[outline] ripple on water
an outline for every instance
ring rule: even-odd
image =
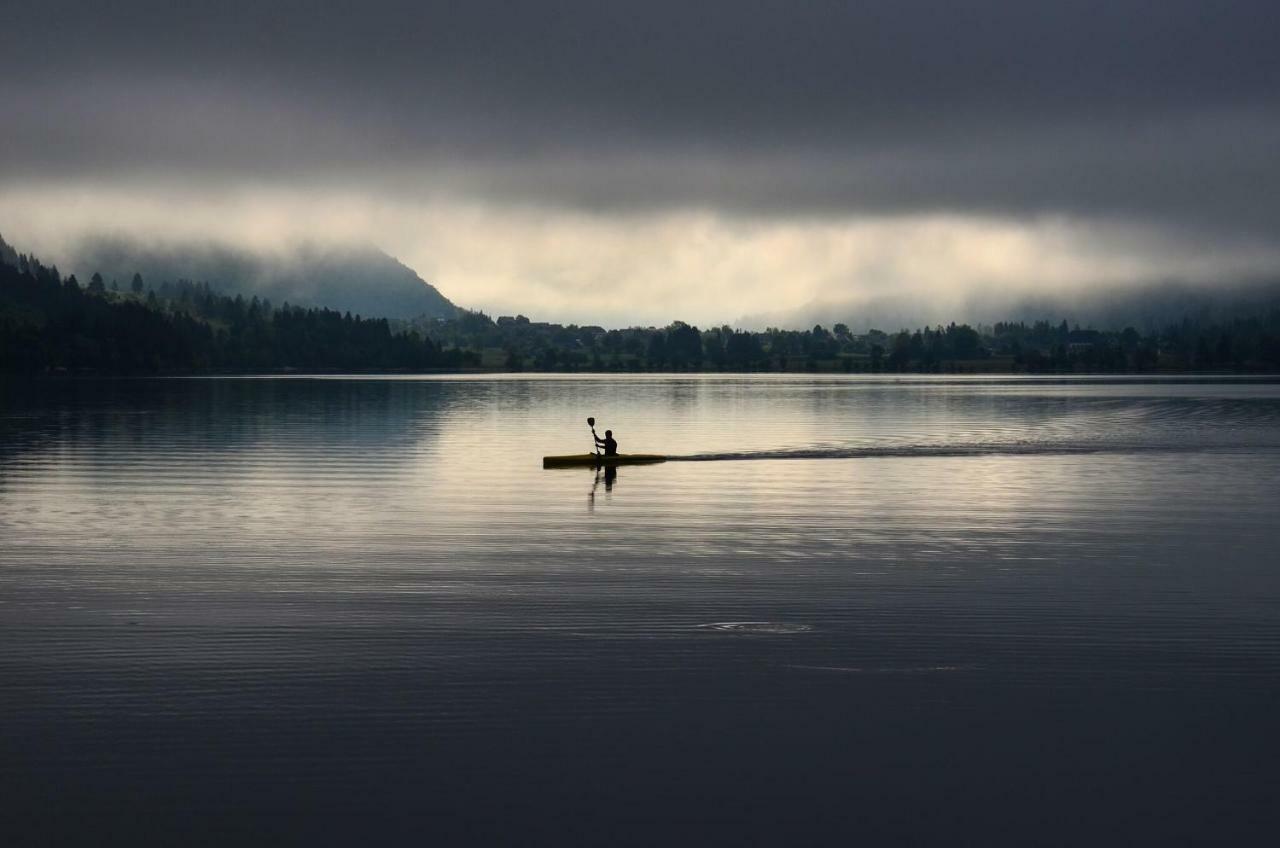
[[[803,633],[812,631],[813,627],[809,625],[796,623],[765,621],[738,621],[736,622],[718,622],[698,625],[697,629],[719,632],[747,634],[784,635]]]

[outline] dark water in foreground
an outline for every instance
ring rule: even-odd
[[[73,382],[0,386],[0,806],[11,845],[46,836],[90,842],[244,843],[284,841],[551,844],[1077,844],[1170,843],[1269,844],[1280,821],[1280,392],[1277,384],[759,378],[216,380]],[[586,469],[541,471],[542,454],[585,452],[589,414],[615,430],[624,450],[704,459],[621,469],[610,483]]]

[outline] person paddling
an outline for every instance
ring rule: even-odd
[[[669,457],[656,454],[623,454],[619,452],[618,443],[614,438],[611,430],[606,430],[603,437],[599,436],[595,429],[595,418],[589,417],[586,421],[591,428],[593,453],[559,456],[544,456],[542,460],[543,468],[594,467],[610,467],[623,464],[632,465],[644,465],[665,462]]]
[[[618,452],[617,447],[617,443],[612,436],[612,430],[606,430],[605,435],[603,439],[598,436],[594,429],[594,418],[589,418],[588,422],[591,427],[593,438],[597,447],[603,447],[605,456],[616,456]]]
[[[616,440],[612,436],[612,430],[606,430],[604,439],[597,436],[595,438],[596,445],[604,448],[604,454],[607,456],[616,456],[618,452],[618,448]]]

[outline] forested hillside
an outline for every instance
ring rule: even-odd
[[[278,307],[263,299],[221,295],[204,283],[182,282],[164,285],[159,293],[135,274],[123,291],[95,272],[86,283],[4,246],[0,250],[0,274],[0,371],[21,373],[76,372],[133,373],[284,370],[418,370],[466,366],[477,358],[462,351],[445,351],[415,331],[393,332],[386,318],[365,318],[324,308]]]
[[[376,248],[313,244],[283,246],[271,252],[210,243],[180,242],[146,243],[131,239],[98,237],[83,240],[68,251],[73,261],[63,263],[65,270],[73,271],[83,278],[98,272],[107,280],[127,280],[136,272],[157,285],[163,280],[199,280],[228,295],[256,296],[283,303],[393,319],[445,319],[458,315],[459,309],[409,267]]]
[[[408,371],[463,367],[510,371],[788,371],[872,373],[1075,373],[1280,372],[1280,305],[1270,305],[1249,316],[1218,320],[1190,316],[1156,331],[1102,331],[1068,325],[1067,321],[1003,322],[977,327],[960,324],[854,335],[845,324],[799,330],[742,331],[725,326],[702,329],[677,320],[666,327],[611,329],[531,321],[523,316],[492,318],[481,313],[463,312],[451,319],[393,323],[384,317],[363,317],[326,308],[309,308],[219,293],[206,282],[162,282],[156,287],[135,272],[123,286],[95,272],[85,283],[17,252],[0,239],[0,372],[184,373],[293,370]]]

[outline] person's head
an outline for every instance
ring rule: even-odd
[[[606,430],[606,438],[611,438],[612,436],[612,431],[610,430]]]

